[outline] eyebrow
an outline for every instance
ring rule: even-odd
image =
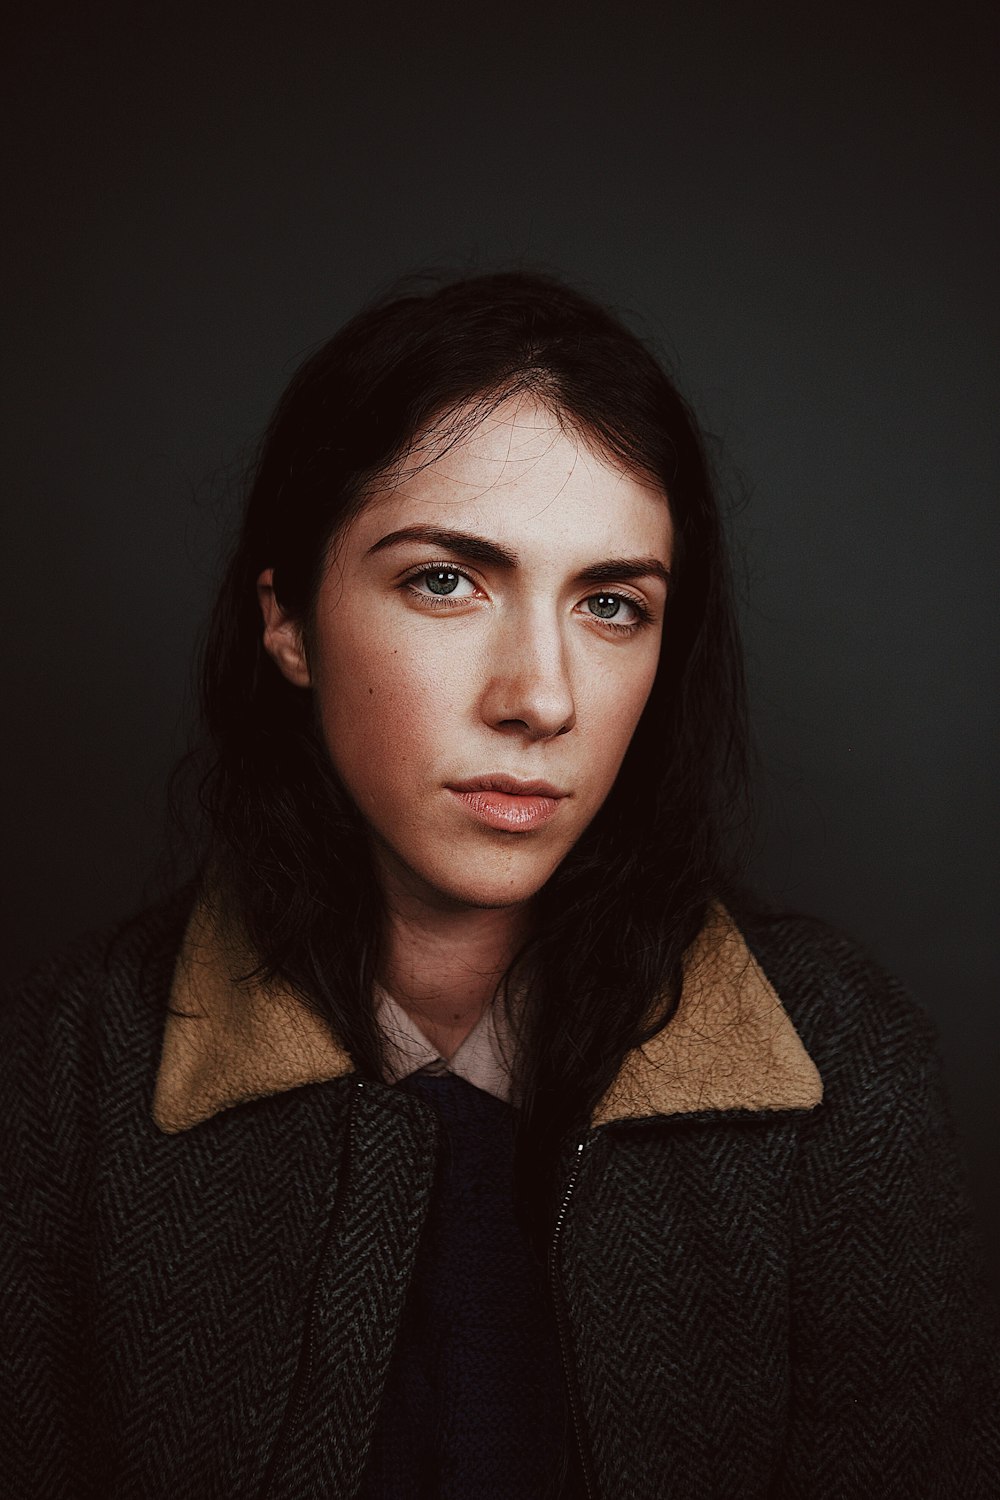
[[[428,526],[412,526],[388,533],[368,549],[367,557],[407,541],[433,545],[462,559],[508,570],[517,569],[520,560],[517,554],[493,541],[471,533]],[[651,577],[658,579],[668,586],[671,580],[670,571],[656,556],[609,558],[582,569],[576,576],[579,582],[601,584]]]

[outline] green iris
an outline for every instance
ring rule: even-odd
[[[621,600],[615,596],[602,594],[589,597],[587,602],[591,612],[600,618],[609,619],[614,617],[619,611]]]
[[[424,576],[430,591],[439,595],[446,595],[452,593],[457,586],[460,576],[456,571],[441,569],[427,572]]]

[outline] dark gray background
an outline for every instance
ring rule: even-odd
[[[734,519],[758,729],[769,767],[759,875],[781,897],[849,928],[905,979],[936,1018],[993,1265],[1000,1261],[997,964],[997,414],[996,7],[721,5],[385,8],[297,4],[110,5],[23,11],[6,61],[4,431],[4,971],[16,971],[75,932],[133,908],[155,889],[164,776],[184,742],[189,660],[232,514],[234,478],[294,364],[394,274],[430,262],[471,269],[522,259],[558,269],[621,309],[660,346],[721,448],[727,492],[744,502]]]

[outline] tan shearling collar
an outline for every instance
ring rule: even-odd
[[[788,1015],[727,912],[716,906],[686,957],[681,998],[674,1017],[648,1044],[627,1054],[615,1080],[593,1114],[592,1127],[618,1121],[719,1110],[769,1111],[813,1108],[822,1098],[822,1082]],[[190,918],[175,970],[152,1111],[155,1123],[164,1133],[177,1134],[238,1103],[352,1074],[354,1063],[317,1017],[290,991],[239,982],[233,977],[252,968],[252,960],[200,903]]]

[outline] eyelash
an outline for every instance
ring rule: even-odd
[[[612,589],[601,589],[583,599],[601,597],[617,599],[630,606],[638,618],[629,624],[618,624],[612,619],[602,620],[599,616],[591,615],[590,619],[595,623],[606,627],[613,633],[622,637],[629,636],[653,622],[653,614],[646,602],[637,596]],[[400,583],[432,608],[448,608],[469,602],[467,598],[453,600],[448,596],[437,596],[420,591],[414,587],[414,583],[429,573],[442,570],[457,574],[459,578],[477,587],[476,582],[465,571],[453,564],[444,562],[437,562],[411,570]]]

